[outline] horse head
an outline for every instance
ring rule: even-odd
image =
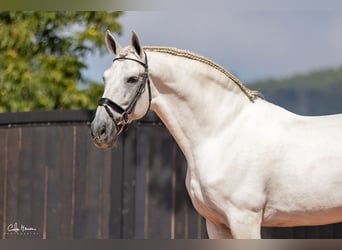
[[[149,109],[151,101],[151,96],[148,72],[147,58],[136,33],[132,32],[131,45],[123,48],[120,45],[109,31],[107,31],[105,37],[106,46],[111,53],[116,57],[113,62],[110,68],[105,71],[103,75],[104,85],[104,92],[102,97],[98,103],[99,105],[96,111],[95,117],[91,124],[91,134],[97,147],[108,148],[113,146],[117,140],[118,136],[125,130],[132,121],[142,118],[146,114]],[[148,85],[148,91],[146,91],[146,85]]]

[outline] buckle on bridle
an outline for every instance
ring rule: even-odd
[[[122,118],[121,120],[116,123],[119,127],[120,126],[128,125],[129,118],[129,114],[126,112],[124,112],[121,114]]]

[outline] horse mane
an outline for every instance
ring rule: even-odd
[[[222,67],[214,62],[204,57],[189,51],[170,47],[150,46],[144,46],[143,48],[148,51],[166,53],[171,55],[178,56],[197,61],[201,62],[210,66],[214,68],[224,74],[234,82],[241,89],[243,93],[245,93],[248,98],[253,102],[259,97],[263,98],[262,94],[258,91],[248,89],[239,79]]]

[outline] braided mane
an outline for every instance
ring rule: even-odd
[[[245,93],[250,100],[250,101],[254,102],[254,100],[262,96],[260,92],[248,89],[241,81],[225,69],[219,65],[208,59],[202,56],[196,54],[192,52],[175,48],[168,47],[150,46],[144,46],[144,49],[148,51],[166,53],[171,55],[178,56],[197,61],[201,62],[210,66],[214,68],[224,74],[234,82],[241,89],[243,93]]]

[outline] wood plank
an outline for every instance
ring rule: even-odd
[[[73,186],[74,178],[76,178],[73,174],[74,167],[75,161],[75,156],[76,152],[74,152],[75,148],[76,132],[73,126],[58,127],[60,136],[59,141],[58,152],[59,158],[56,164],[59,172],[58,187],[58,229],[59,227],[58,236],[59,239],[73,239]],[[57,127],[52,128],[56,129]]]
[[[177,167],[179,167],[179,163],[177,161],[177,147],[175,142],[170,138],[172,150],[169,154],[171,156],[172,154],[171,163],[172,161],[171,168],[171,212],[170,210],[171,216],[170,220],[171,226],[170,230],[171,232],[170,238],[175,240],[176,236],[176,218],[177,198],[177,190],[178,192],[177,185]]]
[[[4,218],[3,225],[6,229],[5,235],[3,232],[3,238],[16,238],[17,235],[7,231],[7,227],[11,224],[13,225],[17,221],[18,201],[19,189],[18,191],[19,173],[19,157],[21,149],[21,128],[16,128],[14,129],[8,129],[7,150],[8,154],[7,159],[7,191],[6,198],[7,196],[6,205],[4,208]]]
[[[48,180],[47,189],[47,206],[46,237],[49,239],[73,239],[73,202],[72,198],[73,192],[73,175],[74,153],[74,131],[72,126],[52,126],[47,129],[46,133],[48,137],[48,141],[49,149],[47,153]]]
[[[199,237],[199,238],[203,239],[207,239],[209,238],[206,228],[206,222],[204,218],[202,216],[201,219],[201,233]]]
[[[18,213],[16,217],[16,221],[23,224],[27,225],[31,224],[30,218],[32,214],[32,208],[31,204],[32,198],[32,174],[31,170],[32,170],[33,159],[32,155],[33,145],[33,128],[29,127],[29,128],[22,129],[22,149],[19,156],[20,161],[19,162],[19,171],[18,184],[17,182],[18,188]]]
[[[135,128],[136,124],[132,124],[129,130],[124,133],[123,138],[123,151],[124,163],[122,175],[122,224],[121,222],[122,233],[121,238],[127,239],[134,238],[135,232],[135,181],[136,175],[135,171],[136,161],[136,130]]]
[[[172,152],[172,140],[164,128],[154,127],[150,134],[149,134],[151,142],[150,147],[151,147],[150,156],[151,162],[149,180],[149,206],[148,239],[154,239],[158,238],[167,239],[171,238],[171,219],[172,197],[172,155],[169,153]]]
[[[124,162],[123,153],[123,146],[122,137],[120,137],[116,147],[112,151],[111,156],[112,154],[112,159],[110,179],[111,183],[110,184],[110,207],[109,230],[109,238],[114,239],[118,239],[122,238],[122,212],[123,206],[122,202],[123,198],[123,177],[122,179],[123,173]]]
[[[198,237],[198,227],[202,225],[199,225],[199,220],[197,211],[195,210],[190,201],[190,199],[188,199],[188,208],[189,212],[188,219],[188,238],[191,239],[197,239]]]
[[[36,228],[38,234],[35,238],[42,238],[43,236],[45,204],[45,175],[47,166],[46,161],[47,163],[46,153],[48,149],[47,138],[46,132],[48,128],[44,127],[33,127],[32,130],[32,145],[31,152],[32,164],[30,172],[32,178],[31,182],[32,190],[31,199],[32,212],[30,220],[30,224],[26,226],[28,226]]]
[[[173,150],[173,140],[167,131],[163,128],[157,127],[160,134],[157,134],[157,136],[154,140],[156,141],[158,138],[158,142],[156,145],[161,151],[161,157],[155,157],[159,160],[156,161],[159,174],[155,177],[158,182],[158,186],[156,191],[156,195],[159,196],[159,201],[161,212],[161,218],[158,226],[160,235],[156,238],[170,239],[174,233],[171,231],[174,226],[172,223],[173,218],[172,215],[172,208],[175,204],[173,206],[173,199],[176,197],[173,197],[172,183],[173,171],[175,165],[174,160],[175,153]]]
[[[111,177],[113,160],[112,156],[113,156],[112,150],[106,150],[104,157],[104,163],[103,170],[100,181],[100,193],[101,195],[100,204],[99,223],[97,239],[110,239],[110,225],[111,203]]]
[[[0,129],[0,183],[0,226],[1,224],[0,231],[1,235],[4,240],[7,228],[5,217],[6,217],[7,195],[7,168],[8,154],[9,154],[7,145],[8,143],[8,136],[7,129]]]
[[[188,223],[189,223],[188,219],[189,215],[189,206],[191,206],[191,202],[189,202],[190,197],[188,196],[185,184],[186,168],[187,168],[186,161],[183,155],[175,142],[174,141],[173,145],[175,152],[176,150],[175,156],[174,169],[176,176],[176,185],[175,196],[176,194],[175,201],[176,201],[175,206],[175,239],[189,239],[189,227]]]
[[[148,134],[145,126],[137,126],[137,140],[136,153],[137,157],[136,170],[136,178],[135,185],[136,183],[135,202],[135,239],[147,239],[148,235],[147,231],[148,225],[148,213],[149,195],[148,191],[147,184],[149,177],[150,156],[150,143],[151,143],[148,139]]]
[[[49,149],[47,152],[47,175],[46,179],[47,183],[46,186],[45,209],[44,228],[43,232],[44,236],[43,238],[52,239],[59,239],[59,211],[58,209],[59,185],[61,185],[59,181],[60,177],[60,161],[59,163],[60,155],[60,146],[61,140],[59,140],[60,136],[60,131],[58,128],[47,130],[47,141],[49,145]],[[55,139],[58,138],[58,140]]]
[[[76,176],[78,177],[75,183],[75,239],[89,239],[94,238],[94,228],[96,232],[97,224],[96,220],[97,216],[93,214],[97,214],[96,206],[94,206],[94,201],[90,199],[98,190],[96,190],[96,177],[94,171],[94,164],[101,167],[103,164],[103,160],[100,156],[95,163],[94,163],[93,156],[93,148],[89,148],[88,139],[89,135],[87,130],[80,129],[77,134],[77,143],[78,151],[76,157]]]
[[[84,187],[86,190],[86,215],[87,213],[84,238],[87,239],[95,239],[97,235],[98,224],[99,204],[100,189],[99,188],[100,184],[99,182],[99,178],[101,175],[104,163],[103,152],[97,149],[88,143],[88,137],[85,137],[83,143],[87,146],[86,163],[86,186]]]
[[[76,141],[77,148],[76,159],[76,175],[77,177],[75,181],[75,195],[74,230],[74,239],[83,239],[85,235],[85,229],[87,225],[87,202],[88,197],[87,192],[87,160],[88,148],[85,143],[84,139],[87,135],[81,130],[77,132]]]

